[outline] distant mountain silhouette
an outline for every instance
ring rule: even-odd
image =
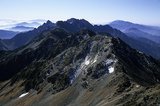
[[[117,29],[122,31],[122,32],[126,30],[131,28],[135,28],[144,32],[148,33],[152,35],[155,35],[160,36],[160,27],[152,26],[137,24],[125,21],[119,20],[116,21],[114,21],[109,24],[110,26]]]
[[[139,38],[145,38],[154,42],[160,44],[160,36],[151,35],[151,34],[144,32],[136,28],[131,28],[124,31],[124,33],[130,37]]]
[[[17,32],[5,30],[0,30],[0,39],[10,39],[12,38],[17,34],[19,33]]]
[[[23,46],[27,44],[31,41],[37,36],[38,36],[44,32],[45,31],[49,31],[56,28],[60,28],[65,30],[66,31],[74,33],[78,32],[85,29],[91,30],[97,33],[98,34],[104,35],[107,34],[113,37],[117,38],[117,37],[124,41],[124,42],[128,44],[133,48],[152,56],[153,57],[157,59],[160,59],[160,55],[159,53],[160,51],[158,43],[154,42],[151,40],[146,38],[140,37],[137,36],[142,36],[140,35],[135,35],[137,34],[139,33],[138,30],[132,28],[132,30],[138,32],[131,36],[129,36],[122,32],[116,29],[111,27],[108,25],[93,25],[91,24],[87,21],[83,19],[78,19],[72,18],[66,21],[59,21],[55,23],[55,24],[50,21],[48,21],[41,26],[36,29],[33,30],[25,33],[21,33],[17,35],[13,38],[9,40],[2,40],[3,44],[5,44],[5,49],[7,46],[8,50],[12,50]],[[136,36],[139,38],[134,37]]]
[[[30,31],[17,34],[16,36],[11,39],[3,40],[2,41],[6,46],[8,49],[9,50],[13,50],[17,48],[21,47],[27,44],[32,40],[33,40],[33,38],[37,36],[43,32],[43,31],[52,29],[54,26],[54,24],[49,21],[48,21],[41,26],[36,29],[36,27],[34,30]]]
[[[10,30],[20,32],[26,32],[34,29],[34,27],[21,26],[20,25],[10,28]]]
[[[20,26],[29,27],[36,27],[41,25],[41,24],[35,21],[36,22],[32,21],[34,22],[25,22],[17,23],[16,26]]]
[[[151,26],[136,24],[129,22],[118,20],[116,21],[114,21],[109,24],[111,26],[114,28],[121,30],[126,35],[130,38],[125,39],[124,41],[132,47],[143,52],[156,58],[160,59],[160,54],[159,56],[160,48],[160,27]]]

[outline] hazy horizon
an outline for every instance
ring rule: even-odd
[[[136,23],[148,25],[160,26],[160,20],[159,22],[160,16],[159,11],[160,5],[160,1],[158,0],[106,0],[86,0],[88,1],[82,0],[76,0],[78,1],[72,0],[67,0],[69,1],[63,0],[56,1],[54,0],[1,0],[0,9],[1,9],[0,13],[1,15],[0,20],[6,19],[17,20],[32,20],[37,19],[50,20],[54,22],[58,21],[59,20],[66,20],[72,18],[82,19],[86,19],[87,20],[93,24],[106,24],[113,21],[118,20],[122,20],[131,22]]]

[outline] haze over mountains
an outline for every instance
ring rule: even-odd
[[[0,22],[0,29],[7,30],[12,29],[12,27],[21,26],[28,27],[32,27],[36,28],[41,25],[45,22],[47,21],[45,20],[39,20],[41,19],[33,20],[24,21],[26,20],[22,21],[24,20],[13,20],[9,19],[7,20],[3,19],[5,20],[1,19]]]
[[[122,31],[123,32],[132,37],[136,37],[145,38],[149,39],[158,43],[160,42],[159,35],[160,37],[160,27],[153,26],[149,26],[145,25],[136,24],[129,22],[118,20],[116,21],[114,21],[109,24],[111,26],[114,28],[115,28]]]
[[[29,43],[33,38],[37,36],[41,33],[46,30],[57,28],[62,28],[70,32],[77,32],[81,30],[82,29],[89,29],[94,31],[97,33],[108,33],[112,35],[114,35],[114,37],[118,37],[128,44],[133,48],[145,53],[145,54],[150,55],[155,58],[158,59],[160,58],[160,53],[159,55],[160,50],[159,47],[160,49],[159,43],[160,45],[160,36],[158,35],[152,35],[155,33],[158,33],[159,31],[158,27],[147,26],[136,24],[131,23],[122,21],[115,21],[111,23],[108,25],[93,25],[91,24],[87,21],[83,19],[81,20],[73,18],[72,18],[65,21],[59,21],[55,23],[53,23],[50,21],[47,22],[38,28],[28,32],[18,34],[14,37],[11,39],[5,40],[1,40],[1,46],[0,44],[1,50],[13,50]],[[21,23],[18,25],[29,25],[26,23]],[[118,29],[113,29],[113,28],[117,28]],[[152,33],[154,33],[153,34],[149,34]]]
[[[32,20],[24,22],[23,21],[7,20],[0,20],[0,39],[10,39],[12,38],[17,34],[21,32],[26,32],[34,29],[35,28],[39,27],[41,25],[45,22],[47,21],[45,20]]]
[[[17,32],[5,30],[0,30],[0,39],[10,39],[12,38],[17,34],[19,33]]]

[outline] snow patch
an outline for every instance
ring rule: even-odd
[[[72,84],[75,78],[71,78],[70,80],[70,84]]]
[[[138,53],[142,54],[144,53],[138,50],[136,50]]]
[[[87,59],[85,62],[85,65],[89,65],[90,63],[89,59],[88,61]]]
[[[107,59],[105,63],[106,63],[107,66],[111,65],[114,61],[113,59]]]
[[[29,92],[25,93],[24,93],[19,96],[19,98],[21,98],[29,94]]]
[[[89,56],[86,56],[84,61],[81,63],[80,67],[78,67],[74,73],[72,73],[74,74],[70,76],[70,84],[72,84],[76,78],[80,75],[82,71],[85,71],[81,74],[86,74],[87,72],[86,68],[87,68],[89,64],[91,65],[97,61],[98,56],[96,55],[94,58],[94,59],[89,58]]]
[[[114,67],[110,66],[109,68],[108,66],[109,73],[113,73],[114,71]]]
[[[114,69],[115,63],[119,60],[115,59],[107,59],[105,62],[106,66],[108,69],[108,73],[113,73],[114,71]]]
[[[98,60],[94,60],[93,63],[94,63]]]
[[[87,55],[84,62],[85,65],[89,65],[90,63],[90,61]],[[83,66],[83,63],[82,64]]]
[[[136,88],[139,88],[140,86],[141,85],[136,85]]]
[[[98,56],[96,55],[93,61],[94,64],[97,60]]]

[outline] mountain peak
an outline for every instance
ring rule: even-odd
[[[47,30],[52,28],[56,25],[49,20],[47,22],[37,28],[42,31],[44,30]]]
[[[43,27],[43,25],[46,26],[53,26],[55,24],[53,23],[49,20],[47,22],[42,25]]]
[[[122,25],[126,25],[135,24],[128,21],[118,20],[116,20],[112,22],[111,21],[110,25],[118,24]]]
[[[77,32],[81,30],[81,29],[85,29],[85,28],[89,29],[93,29],[93,25],[91,24],[87,21],[83,19],[79,19],[71,18],[71,19],[66,20],[68,21],[59,21],[56,23],[56,27],[57,26],[61,28],[66,29],[68,31],[73,32]]]
[[[54,24],[49,20],[47,20],[46,24]]]
[[[77,21],[79,21],[79,19],[73,18],[69,19],[66,21],[69,23],[73,23]]]
[[[81,23],[86,24],[90,24],[87,20],[83,19],[80,19],[73,18],[69,19],[65,22],[72,24]]]

